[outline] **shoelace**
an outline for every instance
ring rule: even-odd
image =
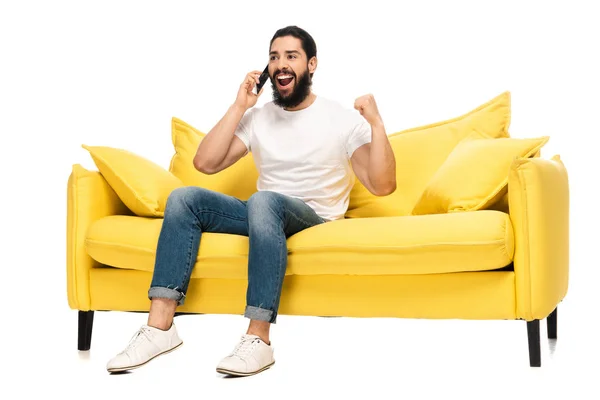
[[[151,340],[151,335],[152,333],[149,328],[144,326],[145,327],[142,327],[134,334],[130,340],[129,344],[127,346],[121,353],[125,353],[135,348],[140,343],[140,339],[146,338],[147,340]]]
[[[239,358],[243,360],[254,350],[256,344],[260,340],[257,338],[246,336],[242,336],[241,340],[236,346],[234,350],[231,355]]]

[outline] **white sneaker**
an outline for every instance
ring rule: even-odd
[[[132,337],[127,347],[108,362],[107,367],[108,372],[119,372],[137,368],[147,363],[158,356],[172,351],[179,347],[183,342],[178,336],[174,323],[169,330],[165,331],[144,324]]]
[[[274,349],[261,340],[259,336],[246,334],[241,337],[240,341],[231,354],[221,360],[216,369],[218,373],[240,376],[247,376],[256,374],[265,370],[272,366],[275,362],[273,357]]]

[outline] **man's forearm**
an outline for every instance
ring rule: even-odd
[[[229,107],[225,114],[221,119],[209,132],[202,140],[197,150],[194,160],[194,165],[198,168],[204,166],[212,167],[220,164],[227,154],[235,131],[245,112],[244,108],[234,104]]]
[[[393,192],[396,188],[396,167],[394,154],[388,139],[383,122],[378,122],[371,125],[372,131],[372,139],[370,147],[369,165],[368,168],[370,182],[377,191],[385,195]]]

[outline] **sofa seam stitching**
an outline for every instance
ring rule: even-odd
[[[498,240],[481,243],[476,243],[470,242],[450,244],[435,244],[425,245],[403,246],[399,247],[395,246],[353,246],[353,248],[346,248],[331,246],[296,247],[291,248],[288,250],[290,254],[296,253],[301,253],[314,250],[351,250],[357,248],[363,249],[368,248],[373,248],[380,252],[381,249],[404,250],[423,248],[435,246],[456,247],[467,247],[475,245],[485,246],[490,245],[504,244],[505,242],[503,238]],[[150,255],[155,254],[155,250],[150,249],[146,249],[140,246],[136,246],[120,243],[114,243],[86,238],[85,242],[87,245],[99,247],[110,246],[114,248],[119,248],[138,251]],[[220,255],[214,256],[199,256],[198,259],[223,258],[249,257],[246,255],[236,255],[234,256]],[[505,250],[508,259],[511,259]]]

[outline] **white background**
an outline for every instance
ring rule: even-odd
[[[13,397],[55,393],[62,398],[308,398],[523,398],[565,398],[575,391],[586,391],[576,398],[593,398],[597,390],[598,278],[598,112],[599,106],[598,17],[590,2],[507,1],[386,3],[371,0],[355,2],[297,1],[276,2],[106,1],[1,2],[0,8],[0,126],[2,261],[1,390],[13,390]],[[185,344],[181,349],[129,374],[109,377],[104,368],[109,358],[122,348],[146,317],[143,313],[96,313],[91,351],[80,354],[76,348],[77,311],[68,309],[66,293],[66,183],[73,163],[96,169],[83,144],[113,146],[133,151],[167,168],[173,152],[169,129],[173,115],[207,132],[231,105],[245,73],[263,68],[268,59],[268,44],[276,29],[295,23],[310,32],[317,42],[319,64],[314,79],[314,91],[351,107],[356,97],[373,92],[389,133],[461,115],[508,89],[512,94],[512,137],[551,136],[541,156],[560,154],[569,171],[571,190],[571,277],[569,291],[559,311],[559,341],[550,347],[542,321],[542,369],[529,369],[525,323],[521,321],[440,321],[328,318],[280,316],[271,333],[277,362],[271,370],[251,378],[224,379],[214,371],[217,362],[229,352],[248,324],[241,316],[185,316],[176,321]],[[271,100],[267,89],[258,104]]]

